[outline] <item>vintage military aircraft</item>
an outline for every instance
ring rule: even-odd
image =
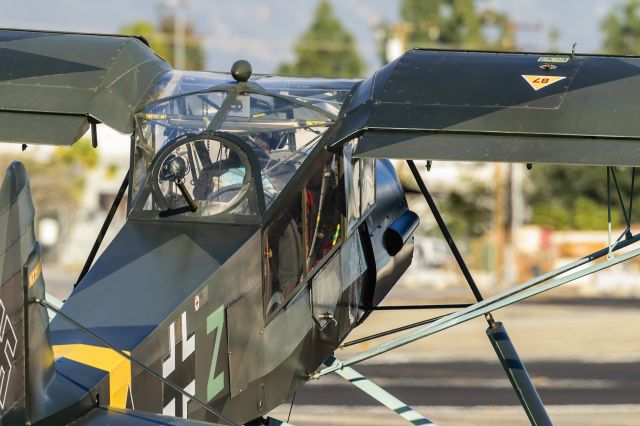
[[[27,172],[19,162],[10,165],[0,191],[0,230],[3,234],[0,298],[0,407],[2,424],[123,424],[280,423],[264,417],[308,381],[335,371],[416,425],[430,422],[352,370],[351,365],[479,316],[487,317],[489,338],[532,424],[550,424],[549,418],[503,326],[493,318],[492,311],[639,255],[639,249],[613,255],[640,239],[629,231],[604,249],[491,298],[482,297],[412,159],[637,166],[639,160],[640,58],[412,50],[363,81],[252,76],[249,62],[237,61],[229,74],[173,70],[139,38],[8,29],[0,31],[0,141],[13,143],[71,145],[90,129],[97,148],[97,122],[131,135],[131,167],[73,292],[60,308],[46,298]],[[374,310],[411,263],[417,215],[409,210],[390,158],[406,159],[478,302],[450,314],[413,325],[413,331],[341,362],[331,356],[350,332]],[[127,221],[111,244],[93,262],[107,227],[127,190]]]

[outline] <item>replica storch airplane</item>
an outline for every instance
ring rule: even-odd
[[[630,231],[631,209],[617,192],[629,226],[625,233],[600,251],[484,300],[412,159],[604,165],[617,184],[614,166],[635,166],[639,163],[640,58],[600,56],[412,50],[363,81],[252,76],[249,62],[237,61],[229,74],[172,70],[141,38],[3,29],[0,33],[0,141],[22,144],[72,145],[90,129],[96,147],[98,122],[131,136],[131,166],[74,290],[61,307],[47,299],[34,227],[34,211],[25,167],[16,161],[7,169],[0,193],[0,230],[3,234],[0,298],[0,414],[2,424],[125,424],[280,423],[265,416],[308,381],[337,372],[415,425],[431,422],[352,370],[351,365],[482,315],[488,320],[487,334],[532,424],[552,423],[503,326],[492,317],[495,310],[639,255],[640,249],[624,250],[640,239]],[[390,158],[406,160],[477,301],[445,316],[411,324],[412,331],[345,360],[336,360],[332,354],[378,305],[411,263],[417,215],[409,210]],[[100,257],[93,262],[107,227],[126,193],[128,220]]]

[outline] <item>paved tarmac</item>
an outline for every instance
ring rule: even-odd
[[[528,421],[498,362],[465,362],[410,363],[406,364],[368,364],[360,366],[357,370],[409,405],[415,408],[429,419],[441,425],[527,425]],[[554,423],[560,425],[640,425],[640,362],[601,363],[587,362],[536,361],[527,363],[527,368]],[[290,422],[296,425],[401,425],[406,423],[338,376],[330,376],[305,386],[297,392]],[[271,415],[286,420],[291,404],[284,404]]]
[[[297,426],[356,426],[391,425],[405,426],[410,424],[383,407],[307,406],[296,405],[291,414],[290,423]],[[511,406],[454,407],[448,406],[416,406],[415,409],[439,426],[525,426],[530,425],[521,407]],[[547,406],[548,412],[555,426],[587,425],[592,426],[630,426],[639,424],[640,414],[640,407],[636,405],[610,405],[604,406],[586,405],[574,405],[570,406]],[[286,419],[289,412],[289,405],[284,405],[273,412],[277,418]]]
[[[495,362],[478,362],[474,361],[458,362],[391,364],[367,364],[355,369],[409,405],[468,406],[488,405],[493,406],[516,405],[520,404],[497,359]],[[551,405],[571,405],[640,404],[640,363],[589,363],[566,361],[537,362],[526,363],[527,370],[534,381],[544,402]],[[378,404],[372,398],[356,389],[348,381],[333,375],[307,385],[298,392],[295,402],[304,405],[320,404],[333,406],[346,405],[370,406]]]
[[[495,318],[503,322],[535,383],[554,423],[560,425],[640,425],[640,301],[632,299],[540,299],[495,312]],[[528,425],[528,421],[485,335],[486,324],[483,319],[476,319],[356,366],[357,370],[440,425]],[[330,425],[408,424],[337,376],[329,376],[300,389],[296,397],[290,423],[303,426]],[[445,311],[415,311],[402,313],[385,311],[375,313],[346,340],[357,338],[440,314]],[[376,340],[339,351],[337,357],[343,359],[380,342]],[[286,420],[290,404],[284,404],[271,415]],[[402,304],[402,300],[391,298],[387,304]]]

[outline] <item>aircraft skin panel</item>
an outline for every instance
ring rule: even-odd
[[[82,137],[89,128],[90,125],[85,116],[61,115],[43,114],[39,113],[5,112],[0,112],[0,141],[12,143],[59,145],[69,145],[71,141],[75,141]]]
[[[267,375],[282,365],[291,355],[296,349],[292,342],[304,342],[314,326],[311,313],[309,288],[305,288],[295,297],[289,303],[284,311],[278,315],[264,327],[264,347],[265,359],[258,377]]]
[[[621,156],[607,159],[613,164],[637,165],[637,160],[622,160],[637,151],[630,147],[640,139],[640,123],[636,118],[640,112],[640,58],[583,55],[502,53],[424,50],[415,49],[374,74],[371,84],[362,83],[345,105],[330,146],[337,146],[353,136],[360,136],[356,157],[399,158],[485,161],[559,162],[573,164],[603,164],[602,151],[625,150]],[[555,144],[561,144],[557,158]]]
[[[407,242],[398,253],[392,256],[386,251],[384,238],[385,232],[392,223],[404,213],[409,210],[405,197],[394,167],[389,160],[376,160],[376,204],[366,220],[372,250],[374,254],[375,274],[375,285],[371,302],[374,307],[380,303],[411,264],[413,256],[413,239]]]
[[[228,332],[228,354],[230,398],[234,398],[247,389],[249,382],[261,376],[264,363],[265,346],[264,323],[262,309],[256,309],[262,306],[262,290],[259,286],[243,295],[226,308],[226,317]]]
[[[84,325],[93,329],[123,350],[132,350],[149,332],[168,317],[181,302],[204,283],[212,279],[219,267],[257,231],[255,227],[198,224],[189,227],[167,224],[160,226],[156,223],[129,220],[65,303],[62,310]],[[94,345],[94,341],[68,324],[61,318],[55,318],[52,324],[52,336],[57,344],[83,343]],[[117,303],[96,303],[96,300],[107,301],[118,300]],[[222,237],[226,242],[225,248],[218,243]]]
[[[133,114],[140,106],[151,84],[158,76],[170,70],[170,66],[140,40],[134,37],[96,35],[0,29],[0,89],[3,95],[0,99],[0,141],[37,144],[70,145],[87,130],[89,116],[123,133],[130,133],[134,127]],[[68,117],[83,121],[72,127]],[[42,120],[42,114],[52,115],[55,119]],[[20,119],[15,114],[25,114],[25,119]],[[30,126],[24,126],[24,120],[30,120]]]
[[[72,344],[70,345],[55,345],[52,347],[55,358],[64,358],[96,368],[105,371],[109,374],[109,402],[111,407],[124,409],[126,406],[127,398],[131,381],[131,362],[110,348],[80,344]]]

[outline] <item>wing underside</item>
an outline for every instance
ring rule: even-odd
[[[355,156],[363,157],[465,161],[529,162],[606,165],[640,165],[640,103],[640,57],[583,56],[422,50],[413,50],[381,69],[355,89],[339,120],[332,147],[359,136]]]
[[[157,77],[170,69],[169,65],[144,44],[140,39],[133,37],[13,30],[2,29],[0,33],[0,141],[5,142],[62,145],[72,144],[85,133],[91,120],[102,122],[123,133],[130,133],[133,129],[133,112],[140,106],[150,85]]]

